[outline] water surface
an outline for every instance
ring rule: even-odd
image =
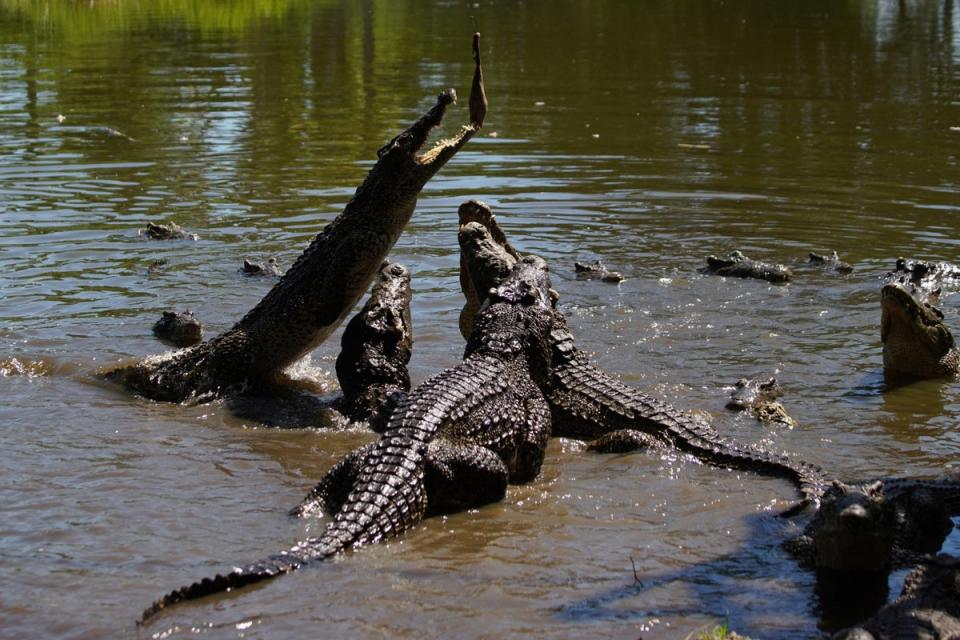
[[[712,414],[719,429],[747,442],[764,441],[848,477],[956,472],[960,386],[935,380],[882,392],[878,288],[897,256],[956,261],[960,258],[960,15],[954,2],[714,2],[478,3],[248,1],[83,3],[0,1],[0,413],[5,454],[0,460],[0,616],[7,637],[96,638],[130,636],[142,607],[173,587],[282,549],[321,530],[324,521],[294,522],[285,513],[346,452],[371,438],[361,430],[276,430],[234,417],[221,404],[187,407],[145,402],[95,380],[95,372],[118,361],[166,350],[149,332],[162,309],[190,307],[212,335],[232,325],[273,283],[240,275],[241,261],[275,256],[288,267],[311,238],[340,211],[384,144],[450,85],[468,93],[472,15],[482,31],[490,111],[484,130],[428,185],[393,257],[414,272],[415,382],[461,358],[456,207],[470,197],[491,203],[515,247],[546,257],[578,341],[607,371],[682,408]],[[427,522],[402,540],[254,588],[171,611],[139,634],[144,637],[519,637],[676,638],[717,620],[757,637],[808,638],[817,633],[818,611],[811,575],[798,569],[778,546],[797,526],[769,516],[794,495],[784,481],[711,468],[675,455],[589,455],[579,443],[554,440],[541,478],[488,508]],[[785,404],[800,426],[774,430],[724,410],[725,388],[741,376],[775,375],[786,387]],[[702,276],[704,256],[737,250],[794,267],[797,278],[787,286]],[[573,261],[601,259],[628,279],[618,286],[574,279]],[[299,368],[332,388],[339,333]],[[197,241],[150,242],[137,233],[149,221],[174,221],[198,235]],[[856,270],[844,277],[803,266],[808,251],[837,250]],[[960,295],[942,301],[947,324],[960,331]],[[463,105],[448,116],[448,132],[467,117]]]

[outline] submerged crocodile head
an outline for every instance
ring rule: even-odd
[[[880,482],[867,485],[846,485],[836,481],[823,496],[819,510],[808,531],[813,543],[813,562],[817,568],[841,571],[881,571],[889,568],[895,540],[895,512],[889,509]]]
[[[881,292],[881,339],[883,343],[884,374],[889,378],[934,378],[956,374],[960,368],[960,352],[951,333],[944,323],[943,313],[932,305],[919,301],[905,285],[898,283],[891,283],[884,286]]]

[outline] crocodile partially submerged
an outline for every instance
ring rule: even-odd
[[[405,397],[411,386],[407,365],[410,359],[413,340],[413,331],[410,311],[411,291],[409,270],[399,264],[385,262],[380,269],[378,279],[366,304],[347,324],[341,339],[341,351],[336,361],[336,373],[344,396],[337,408],[353,420],[367,422],[374,431],[382,431],[394,407]]]
[[[250,276],[265,276],[278,277],[282,275],[282,271],[279,268],[276,258],[272,257],[263,262],[254,262],[244,259],[240,271],[244,274]]]
[[[944,555],[917,567],[907,575],[900,595],[896,600],[880,609],[876,614],[854,627],[835,634],[833,640],[943,640],[960,638],[960,559]]]
[[[766,380],[741,378],[732,387],[729,399],[725,407],[732,410],[749,412],[755,419],[762,422],[779,424],[791,428],[796,427],[796,422],[786,411],[779,399],[784,393],[784,389],[774,376]]]
[[[202,341],[202,324],[188,308],[185,312],[167,311],[162,312],[161,318],[154,324],[152,330],[155,336],[162,340],[167,341],[179,347],[186,347],[194,345]]]
[[[896,260],[894,270],[886,275],[889,280],[894,281],[898,280],[913,285],[926,292],[935,293],[938,297],[943,287],[954,288],[960,287],[960,266],[946,262],[916,261],[901,257]]]
[[[670,446],[690,454],[705,462],[784,477],[794,482],[806,501],[816,502],[826,485],[821,470],[816,466],[756,447],[746,447],[719,435],[710,425],[618,381],[591,363],[587,355],[577,348],[562,312],[554,310],[554,327],[550,333],[551,356],[550,377],[543,388],[551,410],[554,435],[591,441],[594,449],[602,451],[621,451],[644,446]],[[461,224],[472,223],[461,228],[461,281],[466,302],[460,317],[462,331],[472,326],[471,315],[479,305],[478,296],[495,285],[521,256],[508,244],[489,207],[479,202],[472,201],[462,204],[459,211]]]
[[[887,600],[890,571],[935,562],[935,557],[953,526],[951,518],[960,514],[960,480],[953,478],[927,480],[907,478],[886,478],[881,481],[848,484],[834,482],[824,495],[818,508],[802,534],[784,543],[784,547],[795,556],[801,566],[815,571],[817,593],[824,627],[839,628],[855,624],[874,614]]]
[[[828,254],[818,254],[811,251],[808,255],[808,264],[821,267],[827,269],[843,274],[848,274],[853,272],[853,266],[846,262],[840,259],[836,251],[833,251]]]
[[[789,282],[792,278],[792,271],[784,265],[764,262],[751,259],[738,250],[734,250],[727,258],[719,258],[713,255],[707,257],[707,266],[700,270],[703,273],[731,277],[748,278],[765,280],[772,283],[781,284]]]
[[[150,239],[159,240],[171,240],[180,239],[197,240],[198,236],[194,233],[188,232],[172,221],[168,223],[159,223],[147,222],[146,228],[138,232]]]
[[[167,594],[144,612],[142,622],[173,604],[259,582],[364,545],[382,542],[408,531],[428,515],[478,507],[503,498],[508,482],[525,483],[538,476],[550,431],[550,411],[539,388],[547,374],[553,301],[546,264],[541,258],[528,257],[516,264],[507,278],[490,294],[484,308],[478,313],[462,363],[427,380],[402,401],[392,414],[380,440],[357,450],[338,463],[295,511],[302,516],[322,508],[336,513],[322,535],[306,539],[284,553],[184,587]]]
[[[367,288],[412,215],[421,188],[478,132],[485,114],[483,100],[470,96],[471,120],[454,137],[440,141],[428,151],[418,156],[431,130],[439,125],[448,106],[457,100],[453,88],[439,94],[436,104],[412,125],[378,150],[378,160],[341,214],[323,229],[267,295],[229,330],[204,343],[169,357],[152,357],[132,365],[121,367],[106,375],[137,394],[156,400],[177,402],[209,400],[230,390],[274,381],[280,372],[323,342],[347,316]],[[477,36],[473,37],[476,63],[472,93],[483,92]]]
[[[887,478],[880,481],[850,484],[834,481],[822,497],[820,506],[801,535],[784,544],[803,567],[845,573],[884,573],[894,568],[912,565],[937,552],[953,526],[951,517],[960,515],[960,480],[950,478],[936,479]]]
[[[933,378],[954,376],[960,372],[960,352],[952,334],[945,324],[943,313],[931,304],[920,300],[907,284],[888,283],[881,289],[881,339],[883,343],[883,363],[885,377],[889,380]]]
[[[620,272],[615,271],[611,271],[599,260],[589,263],[574,262],[575,272],[578,278],[587,279],[599,279],[604,282],[613,283],[623,282],[624,278]]]
[[[332,400],[325,396],[326,389],[302,380],[285,380],[283,384],[256,387],[227,397],[227,404],[234,415],[271,426],[291,428],[304,427],[319,427],[337,424],[335,411],[352,423],[364,423],[376,431],[382,431],[392,410],[410,389],[410,377],[407,369],[413,340],[410,312],[411,292],[409,271],[400,264],[384,262],[372,287],[370,295],[363,307],[348,321],[341,338],[341,350],[336,362],[336,371],[342,394]]]

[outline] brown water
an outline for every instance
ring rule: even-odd
[[[361,431],[277,430],[238,420],[219,405],[181,407],[142,401],[94,380],[93,372],[118,360],[164,351],[149,330],[162,309],[191,307],[212,334],[228,327],[272,285],[237,272],[242,259],[275,256],[287,267],[315,233],[341,209],[382,145],[448,86],[468,90],[472,15],[483,33],[490,110],[484,132],[429,184],[393,256],[414,272],[416,341],[412,372],[417,382],[459,359],[456,207],[468,197],[489,201],[518,249],[546,256],[578,341],[606,369],[677,406],[711,413],[720,429],[746,441],[766,441],[847,477],[956,471],[960,385],[934,380],[884,392],[880,374],[879,281],[897,256],[957,261],[960,255],[960,10],[952,0],[922,1],[500,3],[143,1],[89,3],[0,0],[0,420],[4,453],[0,460],[0,637],[95,638],[133,636],[139,611],[165,590],[281,549],[321,529],[323,521],[297,522],[285,514],[341,455],[370,437]],[[701,625],[721,621],[756,637],[809,638],[818,632],[812,575],[797,568],[778,546],[798,525],[772,519],[769,509],[794,497],[785,481],[706,467],[674,455],[590,455],[577,443],[554,440],[541,478],[486,509],[428,521],[401,540],[231,595],[175,609],[139,633],[143,637],[403,637],[682,638]],[[739,377],[777,374],[798,428],[773,430],[723,409],[727,386]],[[705,255],[735,250],[795,267],[795,282],[785,287],[699,275]],[[599,258],[628,277],[620,286],[575,280],[573,260]],[[172,220],[200,236],[198,241],[153,242],[137,235],[147,221]],[[803,267],[806,252],[835,249],[857,269],[847,277]],[[300,366],[304,375],[330,380],[339,335]],[[943,303],[948,325],[960,331],[960,295]]]

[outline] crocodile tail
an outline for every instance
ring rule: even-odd
[[[178,603],[232,590],[294,571],[308,563],[330,557],[346,550],[392,538],[411,528],[421,521],[426,511],[427,499],[424,477],[424,444],[402,435],[384,436],[374,445],[362,460],[357,479],[343,506],[320,536],[306,539],[288,551],[247,566],[190,584],[167,594],[144,611],[139,624],[143,624],[160,612]]]
[[[194,600],[218,593],[223,593],[293,571],[302,564],[301,559],[281,554],[242,568],[238,568],[226,574],[218,574],[212,578],[206,578],[170,592],[144,610],[138,625],[144,624],[157,614],[175,604],[183,601]]]
[[[804,500],[797,508],[811,502],[817,505],[828,484],[820,467],[800,460],[795,460],[782,453],[762,450],[746,446],[722,436],[708,424],[700,420],[685,416],[681,413],[660,403],[648,400],[647,404],[656,404],[659,416],[668,415],[672,418],[668,435],[677,447],[695,455],[702,460],[719,465],[778,476],[793,481]]]
[[[677,448],[693,455],[704,462],[783,477],[793,482],[803,497],[801,507],[808,502],[818,503],[826,485],[822,470],[817,466],[780,454],[747,447],[721,436],[707,423],[622,383],[593,365],[585,355],[577,349],[567,331],[558,330],[553,337],[554,365],[551,387],[548,397],[553,405],[555,434],[576,437],[597,437],[608,431],[625,428],[639,430],[667,440]]]

